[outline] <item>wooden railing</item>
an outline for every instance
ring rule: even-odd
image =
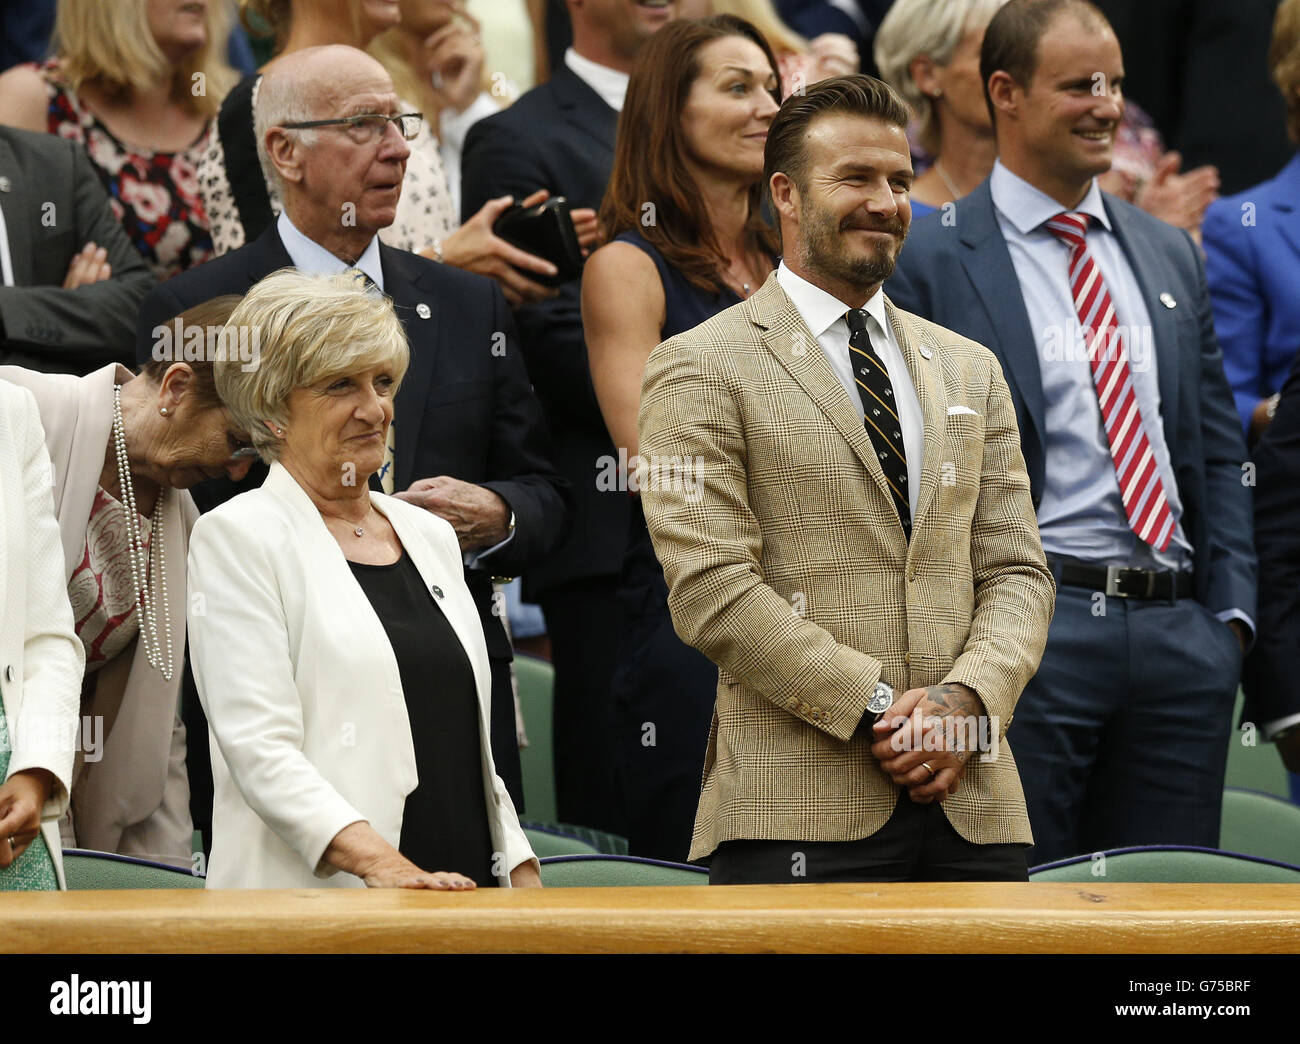
[[[38,953],[214,953],[609,952],[1012,953],[1300,953],[1300,886],[1277,884],[919,884],[482,890],[472,893],[345,889],[301,891],[98,891],[0,894],[0,951]]]

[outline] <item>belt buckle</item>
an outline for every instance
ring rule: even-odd
[[[1154,595],[1157,574],[1153,571],[1119,566],[1107,566],[1107,573],[1105,593],[1108,596],[1152,599]],[[1119,588],[1120,583],[1130,581],[1136,576],[1145,577],[1146,583],[1144,592],[1124,591]]]

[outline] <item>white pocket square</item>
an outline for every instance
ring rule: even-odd
[[[964,405],[953,405],[948,407],[947,412],[948,416],[963,415],[979,416],[976,411]]]

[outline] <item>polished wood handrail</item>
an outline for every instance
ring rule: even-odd
[[[712,887],[556,888],[541,890],[483,890],[472,893],[345,889],[270,891],[139,890],[0,894],[0,952],[55,953],[227,953],[612,952],[1007,953],[1300,953],[1300,885],[1273,884],[907,883]]]

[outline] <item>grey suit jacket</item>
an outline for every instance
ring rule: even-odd
[[[85,374],[110,362],[132,363],[136,317],[141,301],[155,281],[113,213],[106,193],[81,146],[56,136],[0,126],[0,196],[13,270],[14,286],[0,286],[0,362],[48,372]],[[106,249],[112,275],[108,280],[70,290],[62,288],[71,259],[89,240]]]

